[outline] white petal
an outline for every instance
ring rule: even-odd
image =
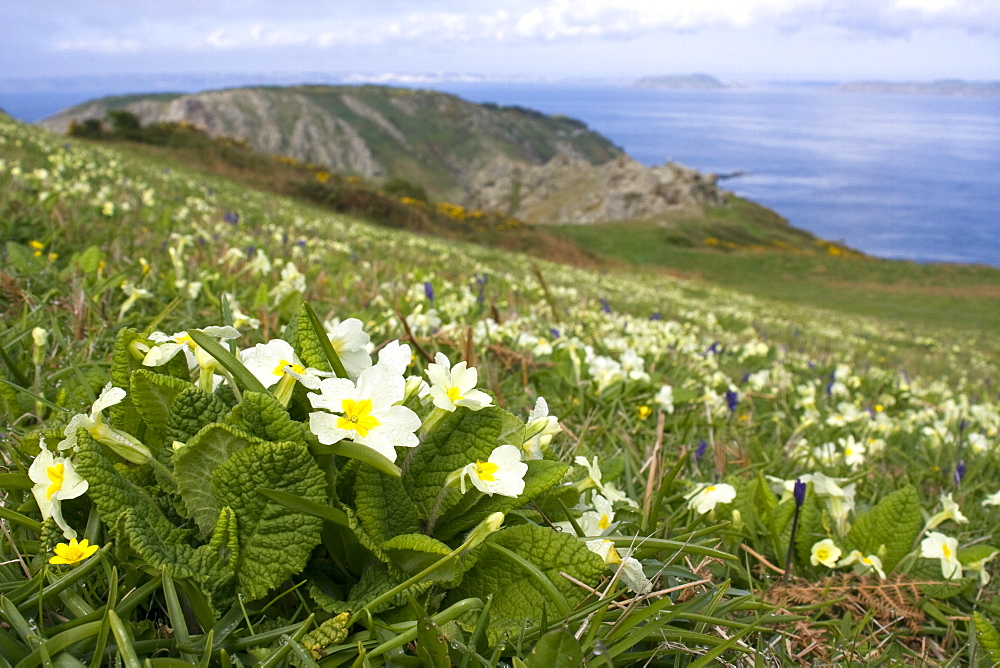
[[[119,403],[126,397],[126,391],[121,388],[115,387],[109,382],[104,388],[98,398],[93,405],[91,413],[92,417],[104,410],[106,408]]]

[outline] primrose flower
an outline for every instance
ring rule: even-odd
[[[817,566],[821,564],[831,569],[837,566],[837,562],[843,551],[830,539],[824,539],[812,545],[810,561],[813,566]]]
[[[281,280],[268,294],[273,300],[275,306],[279,305],[284,298],[292,294],[299,293],[304,293],[306,289],[306,282],[305,275],[300,272],[294,262],[288,260],[281,271]]]
[[[1000,490],[994,493],[989,495],[982,501],[981,505],[986,506],[1000,506]]]
[[[62,564],[74,564],[88,558],[94,554],[98,549],[97,545],[90,545],[86,538],[78,543],[76,537],[70,539],[68,544],[64,543],[58,543],[54,548],[55,556],[50,558],[49,563],[57,565]]]
[[[396,404],[404,399],[405,382],[401,375],[390,374],[381,362],[361,372],[356,384],[348,378],[325,378],[319,384],[319,393],[310,393],[309,398],[313,407],[330,411],[309,413],[310,430],[325,444],[333,444],[345,438],[370,447],[391,461],[396,461],[395,447],[415,447],[420,442],[414,432],[421,427],[421,419],[410,409]]]
[[[588,471],[588,477],[576,484],[580,492],[594,486],[610,503],[623,502],[633,507],[638,507],[637,503],[622,492],[611,482],[604,483],[597,455],[590,461],[581,455],[574,458],[574,463],[583,467]]]
[[[90,414],[76,414],[63,429],[64,438],[57,444],[57,449],[61,451],[73,449],[77,445],[78,430],[82,428],[87,430],[94,439],[110,448],[129,461],[140,464],[147,463],[152,456],[148,448],[131,435],[117,430],[104,423],[102,414],[103,410],[121,402],[126,396],[125,390],[115,387],[109,381],[92,406]]]
[[[288,372],[309,389],[316,390],[320,388],[320,378],[330,374],[305,367],[288,342],[281,339],[274,339],[240,352],[240,360],[251,374],[260,381],[265,388],[270,388],[280,381]]]
[[[465,360],[451,366],[446,356],[437,352],[434,363],[428,365],[426,372],[431,384],[430,393],[435,407],[451,412],[455,411],[457,406],[463,406],[475,411],[492,405],[492,398],[482,391],[474,389],[478,381],[478,372],[476,368],[468,368]]]
[[[362,322],[356,318],[350,318],[343,321],[327,321],[324,325],[331,343],[345,369],[352,380],[356,380],[361,372],[372,365],[372,361],[367,349],[371,339],[370,335],[363,331]]]
[[[64,538],[76,538],[77,534],[62,518],[61,501],[79,497],[87,491],[89,483],[76,472],[70,459],[54,455],[44,447],[44,440],[41,450],[29,468],[28,475],[34,484],[32,492],[41,512],[43,519],[53,518],[56,523],[63,531]]]
[[[859,574],[872,570],[878,575],[880,579],[886,579],[881,560],[878,556],[873,554],[865,556],[858,550],[852,550],[848,556],[840,560],[836,565],[838,568],[854,564],[860,566],[856,570]]]
[[[547,401],[542,397],[538,397],[533,409],[529,414],[526,426],[525,440],[521,447],[524,453],[524,459],[543,459],[542,448],[550,443],[554,434],[561,432],[557,417],[549,415]]]
[[[663,384],[654,397],[661,410],[668,414],[673,414],[674,410],[674,406],[673,389],[671,385],[667,384]]]
[[[730,503],[736,498],[736,491],[734,487],[725,483],[717,484],[706,484],[698,486],[696,489],[686,495],[688,502],[688,506],[700,515],[714,510],[719,503]]]
[[[523,480],[529,466],[522,462],[520,449],[513,445],[505,444],[494,449],[486,462],[478,461],[468,464],[460,472],[460,487],[462,494],[466,492],[466,478],[480,491],[491,496],[495,494],[516,498],[523,492],[525,484]]]
[[[853,470],[855,470],[864,464],[866,451],[864,446],[856,441],[853,435],[848,435],[847,437],[838,439],[838,443],[842,448],[842,452],[845,463]]]
[[[950,537],[938,532],[931,532],[921,541],[921,556],[925,558],[936,558],[940,560],[943,576],[948,579],[958,579],[962,577],[962,565],[957,558],[958,542],[956,538]]]
[[[199,366],[205,368],[209,367],[216,368],[217,361],[201,349],[191,338],[185,330],[171,335],[160,332],[153,332],[148,338],[158,344],[150,348],[141,363],[145,366],[160,366],[168,362],[179,353],[183,352],[187,360],[189,371]],[[238,338],[240,334],[235,328],[227,326],[209,326],[202,329],[204,333],[220,341]]]
[[[943,507],[941,511],[937,513],[928,520],[925,530],[929,530],[950,519],[959,524],[969,523],[969,521],[961,512],[958,504],[953,501],[951,492],[945,495],[941,495],[940,500]]]
[[[593,496],[593,503],[596,511],[585,511],[582,515],[578,522],[580,527],[586,536],[595,536],[602,535],[611,525],[614,521],[614,511],[611,503],[603,496],[595,492]]]
[[[1000,552],[988,545],[978,545],[962,552],[962,562],[965,569],[977,572],[979,575],[980,585],[985,587],[990,582],[991,578],[989,573],[986,569],[986,564],[997,556]]]
[[[120,288],[125,294],[126,298],[120,307],[119,314],[119,319],[123,318],[125,314],[139,299],[151,297],[154,294],[148,290],[136,286],[133,282],[126,280],[121,283]]]

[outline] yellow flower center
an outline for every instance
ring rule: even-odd
[[[338,418],[337,424],[338,428],[355,431],[362,437],[366,437],[370,430],[380,425],[379,420],[371,414],[372,410],[372,402],[368,399],[357,401],[345,399],[342,403],[343,416]]]
[[[944,558],[949,559],[951,558],[951,551],[947,544],[942,544],[942,550]]]
[[[816,554],[818,560],[822,561],[826,561],[829,557],[829,550],[826,548],[819,548]]]
[[[491,482],[495,480],[494,475],[499,468],[497,464],[490,462],[476,461],[476,473],[479,478],[484,481]]]
[[[452,387],[447,390],[447,395],[450,401],[456,402],[462,399],[463,397],[458,387]]]
[[[176,343],[189,346],[192,350],[196,349],[197,345],[189,335],[185,333],[183,335],[175,337]]]
[[[610,525],[610,521],[607,514],[602,514],[598,524],[599,529],[603,531],[603,530],[607,529]]]
[[[29,243],[29,247],[36,251],[44,248],[44,244],[37,240],[30,240]]]
[[[639,406],[637,410],[639,419],[644,420],[648,418],[651,415],[652,411],[648,406],[644,405]]]
[[[302,365],[293,363],[287,360],[283,359],[275,366],[272,373],[276,376],[283,376],[285,372],[285,368],[288,367],[296,374],[304,374],[305,370]]]
[[[709,486],[705,488],[704,493],[708,494],[713,492],[716,490],[716,486],[712,485],[714,486]]]
[[[65,465],[60,463],[51,467],[47,467],[46,472],[51,483],[46,492],[46,499],[50,500],[53,494],[61,490],[65,476]]]

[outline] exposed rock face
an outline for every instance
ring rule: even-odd
[[[465,201],[466,207],[502,211],[532,223],[576,224],[628,220],[649,219],[676,209],[695,206],[722,206],[726,195],[716,184],[714,175],[705,175],[675,163],[649,168],[624,155],[601,165],[594,165],[564,156],[559,156],[540,166],[500,159],[493,162],[480,172],[474,184],[476,189]]]
[[[470,180],[488,163],[499,156],[541,165],[560,153],[593,163],[604,162],[622,154],[619,148],[581,122],[561,116],[551,116],[523,108],[473,103],[445,93],[377,86],[296,86],[237,88],[186,95],[181,94],[113,97],[85,103],[38,122],[49,130],[65,134],[71,121],[103,120],[109,110],[122,109],[137,115],[143,125],[168,121],[186,121],[214,136],[226,136],[244,140],[259,151],[286,156],[370,178],[403,178],[423,186],[434,198],[458,200],[471,190]]]

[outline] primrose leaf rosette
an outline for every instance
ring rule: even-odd
[[[237,451],[212,474],[212,489],[221,506],[231,508],[237,518],[239,554],[236,564],[239,591],[252,599],[261,597],[288,577],[303,569],[313,548],[319,543],[322,520],[303,513],[292,511],[257,492],[258,488],[281,490],[318,503],[325,503],[325,477],[305,447],[295,443],[262,442],[251,444]]]
[[[465,575],[460,585],[450,592],[446,605],[466,598],[494,596],[487,634],[490,644],[498,642],[505,634],[515,638],[527,619],[540,620],[544,609],[550,613],[558,607],[549,594],[553,588],[570,607],[579,604],[588,593],[559,574],[564,573],[589,586],[595,586],[605,567],[604,560],[586,547],[585,543],[565,533],[534,525],[521,525],[499,531],[483,543],[478,561]],[[472,620],[459,620],[470,632],[476,621]],[[550,586],[539,581],[539,577],[546,578]],[[491,545],[499,546],[502,550],[491,549]]]

